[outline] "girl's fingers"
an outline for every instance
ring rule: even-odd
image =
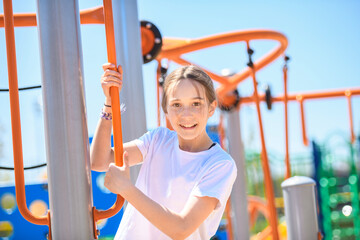
[[[112,70],[107,69],[106,71],[105,69],[103,76],[115,76],[121,79],[122,78],[122,74],[119,72]]]
[[[101,85],[103,89],[105,95],[108,99],[110,97],[110,93],[109,91],[110,87],[118,87],[120,91],[122,87],[122,78],[123,80],[122,73],[123,73],[122,66],[120,65],[116,68],[115,64],[110,63],[106,63],[102,65],[102,67],[104,71],[103,75],[101,77]]]
[[[118,71],[120,74],[120,78],[122,81],[123,71],[122,67],[120,64],[118,67]]]
[[[122,84],[122,80],[115,76],[103,76],[101,79],[101,83],[106,82],[111,82],[109,81],[120,83],[118,84]]]
[[[103,86],[104,88],[105,86],[108,90],[110,87],[116,87],[120,88],[123,86],[118,84],[119,83],[111,82],[106,82],[108,83],[104,83]]]
[[[117,71],[116,70],[116,68],[114,64],[110,63],[106,63],[102,65],[103,70],[106,71],[108,69]]]

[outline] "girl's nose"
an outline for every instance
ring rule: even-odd
[[[193,112],[191,107],[188,107],[184,106],[181,112],[181,115],[184,116],[188,116],[192,115]]]

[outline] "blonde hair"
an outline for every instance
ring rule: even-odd
[[[192,80],[199,83],[203,86],[205,90],[205,94],[209,104],[216,100],[216,95],[212,79],[199,67],[192,65],[188,66],[183,66],[175,70],[168,75],[165,80],[163,85],[163,89],[162,106],[164,112],[167,113],[167,101],[169,90],[173,87],[175,83],[177,83],[182,80],[187,79]]]

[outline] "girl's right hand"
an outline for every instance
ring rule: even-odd
[[[118,87],[120,93],[122,86],[122,68],[119,64],[118,69],[116,69],[115,65],[111,63],[106,63],[102,65],[104,72],[101,77],[101,85],[103,89],[104,94],[107,100],[111,100],[110,91],[110,87]]]

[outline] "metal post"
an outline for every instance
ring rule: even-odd
[[[316,184],[314,180],[310,178],[302,176],[296,176],[288,179],[284,181],[281,186],[283,190],[283,195],[285,206],[285,212],[287,228],[287,235],[289,240],[300,240],[304,239],[311,240],[317,240],[319,232],[318,223],[317,209],[315,191]]]
[[[82,55],[78,0],[37,0],[37,19],[41,49],[42,78],[47,157],[48,165],[49,200],[51,215],[51,225],[52,239],[93,239],[92,206],[92,198],[89,151],[83,76]]]
[[[234,111],[226,114],[227,120],[227,134],[229,142],[229,152],[235,161],[237,166],[238,172],[236,180],[234,184],[231,196],[232,203],[234,215],[233,218],[234,239],[241,240],[249,240],[249,218],[247,206],[247,192],[246,188],[245,165],[245,156],[243,143],[241,137],[240,120],[239,111]]]
[[[116,46],[117,60],[123,67],[123,87],[121,91],[121,103],[125,104],[127,111],[122,115],[123,137],[123,142],[131,141],[145,133],[147,129],[146,124],[145,104],[143,83],[142,68],[143,60],[141,46],[140,23],[138,17],[137,0],[113,0],[113,6],[114,26]],[[132,181],[136,181],[140,166],[131,167],[131,175]]]

